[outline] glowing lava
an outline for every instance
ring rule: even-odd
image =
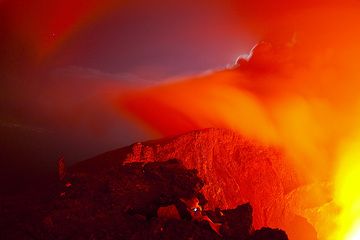
[[[345,144],[340,157],[340,165],[335,182],[335,201],[341,208],[340,213],[337,219],[337,228],[331,239],[334,240],[360,240],[360,193],[359,189],[360,179],[360,141],[354,141]]]

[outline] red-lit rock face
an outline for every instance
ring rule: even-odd
[[[203,189],[205,195],[209,202],[207,206],[210,209],[219,208],[233,208],[240,204],[250,202],[254,209],[254,224],[256,228],[266,225],[276,227],[283,225],[286,221],[284,200],[285,194],[300,184],[294,171],[286,162],[281,150],[274,147],[264,146],[259,143],[243,137],[231,131],[218,129],[209,129],[193,132],[165,140],[133,144],[131,151],[124,162],[138,162],[165,161],[172,158],[181,159],[187,168],[194,168],[199,171],[199,175],[206,183]]]
[[[256,229],[267,227],[284,229],[291,240],[317,240],[316,233],[313,226],[318,224],[313,216],[319,209],[326,213],[329,205],[323,205],[327,201],[316,196],[322,185],[303,185],[281,149],[251,140],[229,130],[219,129],[203,129],[170,138],[134,144],[130,146],[105,153],[91,159],[80,162],[66,171],[59,172],[62,177],[53,189],[56,194],[46,201],[40,200],[41,204],[19,205],[19,200],[8,202],[10,207],[5,206],[5,219],[10,219],[17,225],[20,236],[26,235],[23,230],[29,228],[28,232],[47,239],[52,235],[60,235],[59,239],[81,239],[85,236],[104,234],[112,239],[144,239],[143,234],[155,230],[172,221],[177,223],[171,228],[167,228],[166,233],[152,232],[153,237],[172,234],[177,237],[172,239],[183,239],[175,233],[179,223],[188,226],[184,234],[200,234],[198,239],[228,239],[225,235],[221,238],[219,232],[230,234],[237,229],[229,226],[239,226],[247,235],[253,234],[254,239],[285,239],[274,236],[266,238],[267,234],[284,234],[277,231],[266,230],[252,233],[252,225]],[[194,204],[200,204],[206,215],[200,219],[209,218],[214,227],[190,229],[196,226],[183,210]],[[246,206],[248,214],[235,215],[239,205]],[[175,213],[163,208],[173,205],[177,210],[181,219]],[[29,217],[11,219],[12,215],[17,216],[21,212],[20,217],[29,214]],[[4,236],[13,236],[15,231],[7,231]],[[65,169],[64,164],[59,164],[59,169]]]
[[[125,148],[106,153],[95,158],[79,163],[70,170],[77,174],[83,174],[94,177],[98,174],[121,165],[139,162],[145,162],[166,161],[173,158],[180,159],[187,169],[198,169],[198,176],[206,181],[202,191],[208,202],[204,210],[217,208],[226,209],[234,208],[238,205],[249,202],[253,207],[253,224],[256,229],[266,226],[283,229],[287,231],[289,238],[294,240],[317,239],[313,225],[318,223],[309,221],[309,215],[304,213],[310,208],[314,211],[330,199],[322,199],[313,194],[309,195],[309,191],[315,193],[319,188],[315,186],[302,187],[305,183],[300,179],[284,153],[280,148],[263,144],[254,140],[246,138],[232,131],[223,129],[204,129],[169,138],[141,143],[137,143]],[[304,201],[303,196],[308,196]]]

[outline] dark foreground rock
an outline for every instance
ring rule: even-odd
[[[84,172],[75,167],[63,176],[56,191],[56,195],[49,201],[26,206],[18,206],[24,213],[13,219],[13,228],[5,228],[7,224],[2,222],[1,239],[114,239],[200,239],[279,240],[287,239],[286,234],[277,230],[267,229],[265,233],[253,230],[252,221],[252,208],[249,204],[241,205],[234,209],[210,211],[202,211],[207,202],[202,192],[205,183],[197,174],[197,170],[185,168],[179,160],[174,159],[162,162],[142,163],[138,162],[114,165],[110,168]],[[158,209],[173,206],[178,213],[178,217],[169,218],[158,215]],[[198,208],[190,208],[189,199],[198,199]],[[9,207],[5,207],[3,213],[10,219],[12,215]]]
[[[252,235],[249,240],[263,240],[267,239],[288,240],[288,239],[284,231],[279,229],[275,229],[267,228],[264,227],[259,230],[256,230]]]
[[[224,209],[231,209],[240,204],[251,203],[254,213],[253,219],[255,227],[259,228],[265,225],[273,227],[284,227],[292,217],[291,212],[286,209],[285,195],[302,184],[289,160],[281,149],[274,146],[267,145],[225,129],[205,129],[192,132],[171,138],[141,143],[133,144],[123,162],[142,162],[165,161],[172,158],[181,159],[185,167],[198,170],[198,174],[206,183],[203,190],[208,200],[208,208],[213,209],[217,207]]]

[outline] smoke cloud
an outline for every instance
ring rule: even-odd
[[[154,87],[126,91],[114,102],[122,113],[129,114],[144,126],[153,130],[159,135],[166,136],[200,128],[215,127],[229,128],[264,142],[282,146],[291,157],[294,165],[305,182],[327,181],[335,182],[333,201],[344,209],[338,229],[332,236],[324,237],[324,233],[318,228],[320,239],[345,239],[349,232],[359,232],[350,228],[356,227],[358,222],[349,206],[356,206],[360,199],[358,195],[349,194],[354,187],[348,183],[357,181],[356,177],[347,177],[347,170],[353,168],[358,169],[356,164],[352,164],[358,155],[353,147],[360,137],[355,134],[358,130],[360,99],[358,92],[360,88],[358,58],[360,54],[360,32],[356,26],[360,20],[359,7],[356,2],[343,3],[315,4],[310,7],[306,4],[293,7],[283,8],[290,11],[281,13],[261,26],[258,25],[262,18],[255,15],[253,23],[256,31],[263,32],[263,38],[251,51],[248,57],[239,58],[232,68],[203,75],[182,79]],[[307,216],[310,222],[320,221]],[[264,26],[268,27],[269,31],[264,31]],[[273,13],[264,16],[273,16]]]

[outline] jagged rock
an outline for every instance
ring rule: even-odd
[[[315,229],[306,221],[300,221],[296,214],[298,210],[293,208],[287,203],[289,199],[287,195],[304,184],[295,171],[290,161],[280,148],[268,145],[243,136],[230,130],[222,129],[203,129],[168,138],[133,144],[128,147],[103,154],[95,158],[77,164],[73,169],[79,172],[98,172],[118,165],[136,162],[145,162],[164,161],[174,158],[180,159],[186,168],[198,170],[198,175],[206,183],[202,191],[208,200],[207,209],[214,209],[218,207],[224,209],[231,209],[240,204],[250,203],[253,208],[253,221],[255,229],[264,226],[284,229],[291,232],[291,239],[300,239],[303,234],[298,229]]]
[[[251,139],[246,138],[230,130],[218,129],[205,129],[162,140],[135,144],[131,146],[131,150],[124,161],[125,163],[134,162],[141,162],[164,161],[171,158],[181,159],[186,168],[196,168],[199,172],[199,176],[207,183],[203,190],[209,202],[207,206],[211,209],[218,207],[226,209],[235,207],[239,204],[250,202],[254,209],[254,227],[260,227],[265,225],[273,227],[282,227],[287,220],[287,216],[284,199],[286,194],[300,185],[300,181],[290,163],[281,149],[263,144]]]
[[[259,230],[256,230],[249,240],[288,240],[288,238],[285,232],[279,229],[275,229],[267,228],[264,227]]]
[[[128,147],[103,154],[93,159],[78,164],[72,169],[81,172],[88,172],[101,171],[118,165],[136,162],[143,162],[166,161],[173,158],[180,159],[186,168],[198,170],[198,174],[206,183],[202,191],[208,200],[207,209],[213,209],[217,207],[224,209],[231,209],[240,204],[250,203],[253,208],[253,220],[255,229],[264,226],[287,229],[295,226],[293,240],[296,236],[296,222],[294,223],[295,214],[286,206],[286,195],[303,184],[296,173],[290,161],[284,153],[282,149],[247,138],[230,130],[222,129],[203,129],[168,138],[133,144]],[[287,222],[294,222],[289,226]]]
[[[250,204],[245,204],[238,206],[234,209],[220,211],[222,212],[222,216],[220,217],[220,221],[222,224],[221,232],[225,238],[230,239],[248,239],[250,235],[253,231],[253,226],[252,215],[253,211]]]
[[[68,169],[62,183],[71,185],[59,187],[64,194],[41,206],[25,211],[27,218],[16,219],[23,230],[16,233],[41,239],[139,239],[148,235],[156,239],[182,239],[173,237],[176,228],[181,226],[195,232],[185,232],[174,235],[199,239],[220,239],[219,235],[204,221],[194,224],[186,213],[179,198],[189,198],[195,196],[200,200],[200,204],[210,210],[218,207],[222,209],[234,209],[239,205],[250,203],[253,208],[254,227],[259,228],[263,226],[281,227],[294,218],[286,203],[285,195],[298,187],[301,183],[282,151],[276,147],[268,146],[244,137],[229,130],[217,129],[205,129],[166,139],[135,144],[131,146],[109,152],[79,163]],[[175,205],[182,220],[173,219],[170,223],[156,218],[159,207]],[[244,224],[244,229],[251,229],[249,224]],[[168,159],[181,159],[181,162],[173,160]],[[247,219],[244,214],[240,219]],[[236,223],[230,226],[237,228]]]
[[[162,220],[154,219],[145,230],[139,231],[134,234],[130,239],[133,240],[145,240],[143,239],[156,240],[160,239],[169,240],[183,240],[187,239],[200,240],[206,239],[213,240],[221,240],[222,238],[218,235],[211,229],[207,223],[201,222],[194,222],[171,219],[166,221]]]
[[[181,217],[175,205],[169,205],[171,206],[160,207],[157,212],[157,214],[158,218],[169,219],[176,219],[180,220],[181,218]]]
[[[296,215],[297,222],[304,222],[300,225],[303,229],[301,230],[303,239],[314,240],[324,240],[328,239],[329,229],[336,229],[336,218],[341,210],[335,203],[332,196],[333,192],[333,184],[329,182],[315,182],[311,184],[305,185],[295,189],[286,195],[286,202],[287,208],[291,209]],[[294,230],[289,227],[289,235]],[[289,221],[289,225],[294,224]],[[313,225],[317,231],[313,230]]]
[[[253,214],[253,210],[250,204],[246,203],[247,204],[240,205],[233,209],[222,210],[218,208],[214,211],[207,211],[206,213],[213,221],[217,223],[221,223],[220,233],[224,238],[229,239],[248,239],[250,235],[253,231],[253,220],[252,216]]]
[[[221,234],[213,227],[214,223],[207,217],[193,218],[187,205],[194,198],[198,199],[202,207],[206,204],[206,200],[200,191],[204,185],[203,181],[197,175],[197,170],[186,169],[179,160],[173,159],[167,161],[143,163],[135,162],[115,166],[95,172],[71,170],[67,175],[64,184],[69,181],[71,185],[66,188],[65,195],[56,197],[46,204],[31,206],[32,217],[22,220],[19,225],[21,230],[14,233],[8,232],[4,240],[15,236],[22,239],[32,238],[39,239],[128,239],[134,240],[141,239],[215,239],[213,240],[228,239],[248,240],[252,232],[252,207],[248,204],[239,206],[235,209],[223,210],[217,226],[221,227]],[[172,211],[174,217],[169,217],[163,214],[159,218],[157,214],[165,209]],[[65,190],[59,186],[59,191]],[[37,207],[41,211],[34,211]]]

